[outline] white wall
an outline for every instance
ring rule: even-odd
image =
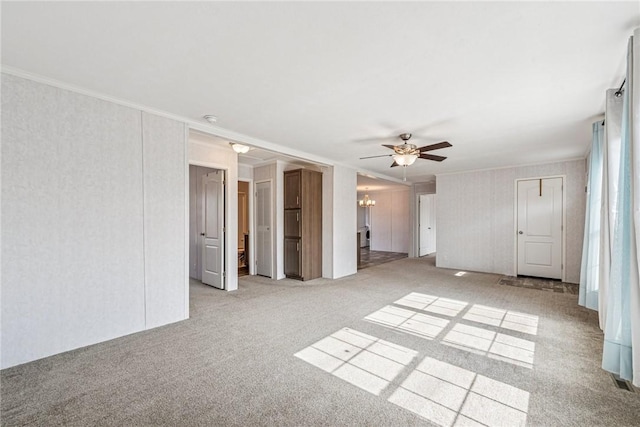
[[[238,179],[240,180],[249,181],[253,180],[253,167],[249,165],[239,164],[238,165]]]
[[[339,166],[324,168],[323,177],[323,277],[334,279],[357,273],[357,248],[356,244],[357,238],[357,174],[355,170]]]
[[[367,225],[367,221],[366,214],[367,208],[357,206],[357,228],[359,229],[366,226]],[[361,200],[362,196],[358,194],[357,196],[357,200]]]
[[[532,178],[559,175],[566,175],[565,187],[566,201],[566,282],[578,283],[579,279],[584,221],[585,199],[585,186],[584,159],[574,161],[446,175],[438,175],[437,180],[438,201],[437,206],[437,253],[436,262],[439,267],[514,275],[515,245],[514,213],[515,205],[515,179]]]
[[[186,245],[185,228],[188,195],[186,189],[186,146],[187,130],[185,124],[143,112],[142,117],[143,142],[144,234],[145,309],[147,329],[188,318],[189,294],[185,260]]]
[[[2,73],[2,265],[1,304],[2,368],[8,367],[188,317],[185,259],[186,252],[185,215],[186,190],[185,125],[116,104]]]
[[[333,278],[333,254],[334,206],[333,198],[334,176],[334,166],[323,167],[322,188],[322,245],[323,253],[322,278]]]
[[[334,218],[333,225],[333,279],[357,273],[357,223],[356,219],[357,203],[357,174],[355,170],[338,166],[334,166],[334,184],[332,193]]]
[[[213,138],[192,132],[189,137],[188,152],[188,158],[189,164],[208,167],[216,169],[225,170],[226,174],[225,181],[225,194],[226,198],[225,209],[226,222],[225,247],[225,267],[226,275],[225,290],[230,291],[237,290],[238,286],[237,247],[237,219],[238,197],[237,193],[238,171],[237,155],[229,145],[219,145],[215,143]]]
[[[408,253],[409,249],[409,187],[406,188],[375,192],[369,192],[369,196],[376,202],[376,206],[370,209],[370,246],[371,250]]]

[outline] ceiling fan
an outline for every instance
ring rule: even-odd
[[[394,160],[390,167],[403,166],[405,167],[413,164],[418,158],[440,162],[446,159],[446,157],[426,153],[426,152],[453,146],[449,142],[445,141],[421,147],[408,143],[413,134],[409,133],[403,133],[398,136],[404,143],[397,145],[393,145],[383,144],[383,146],[391,149],[395,152],[392,154],[362,157],[359,159],[366,159],[392,156]]]

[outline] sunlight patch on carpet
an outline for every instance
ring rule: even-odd
[[[295,354],[298,358],[335,376],[375,395],[379,395],[387,386],[417,355],[416,351],[400,346],[348,328],[344,328]]]
[[[448,320],[389,305],[363,318],[370,322],[394,329],[426,339],[433,339],[442,332],[449,322]]]
[[[408,376],[397,390],[389,397],[389,401],[412,412],[429,421],[442,426],[484,425],[493,426],[522,426],[526,424],[529,399],[529,393],[525,391],[465,369],[428,357],[426,357],[414,371]]]

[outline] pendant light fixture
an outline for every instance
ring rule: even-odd
[[[372,200],[367,193],[364,197],[363,199],[358,201],[359,206],[362,207],[371,207],[375,206],[375,200]],[[368,189],[369,188],[365,189],[368,190]]]

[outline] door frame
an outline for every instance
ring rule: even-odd
[[[410,203],[409,216],[412,223],[413,233],[410,233],[410,237],[409,252],[408,256],[414,258],[420,258],[419,254],[420,248],[420,240],[419,235],[420,231],[419,226],[419,222],[420,208],[419,199],[421,195],[437,195],[437,188],[436,191],[424,191],[414,192],[415,190],[409,192]],[[436,259],[437,257],[437,233],[436,235]],[[435,212],[436,218],[436,224],[437,222],[437,212]],[[413,213],[413,218],[410,217]],[[416,187],[412,187],[413,190]]]
[[[226,229],[229,223],[229,208],[228,204],[229,198],[229,170],[228,166],[214,162],[197,161],[188,159],[186,171],[186,195],[185,199],[186,211],[186,232],[187,244],[189,241],[189,207],[190,209],[189,188],[190,183],[189,168],[190,165],[205,167],[222,171],[224,174],[224,188],[223,192],[224,196],[224,202],[223,213],[224,211],[223,226],[225,227],[223,249],[224,247],[224,260],[223,265],[224,276],[223,283],[224,287],[223,291],[228,291],[229,272],[230,270],[228,249],[227,246],[227,234]],[[186,274],[187,295],[189,295],[189,255],[187,251],[187,256],[185,256]],[[185,304],[187,308],[187,313],[189,313],[188,309],[189,305],[189,298],[186,298]],[[187,245],[187,250],[191,247]]]
[[[421,222],[420,224],[422,210],[421,197],[424,196],[429,196],[433,197],[432,201],[437,207],[436,193],[423,193],[417,195],[418,205],[418,211],[417,215],[418,223],[418,234],[417,232],[418,239],[418,243],[417,258],[427,255],[420,255],[420,250],[422,243],[421,232],[420,227],[421,229]],[[432,222],[436,224],[434,233],[436,234],[436,242],[434,245],[436,249],[434,252],[430,252],[429,254],[437,253],[437,228],[436,215],[435,213],[436,209],[432,209],[433,216],[431,219]]]
[[[242,178],[238,177],[238,182],[247,182],[248,184],[247,204],[248,216],[249,238],[249,256],[247,257],[247,261],[249,268],[249,275],[255,275],[255,266],[253,261],[255,252],[255,238],[254,234],[255,230],[254,223],[254,200],[255,196],[254,179]]]
[[[258,215],[255,215],[255,210],[257,210],[257,188],[258,184],[268,182],[270,187],[271,192],[270,197],[271,205],[269,233],[271,242],[271,274],[270,278],[273,279],[276,273],[276,265],[274,256],[276,248],[274,244],[274,228],[273,226],[275,217],[274,200],[274,187],[272,178],[268,178],[254,181],[254,189],[252,198],[255,202],[253,205],[253,210],[252,215],[255,222]],[[257,261],[254,257],[253,260],[254,274],[257,274]],[[254,246],[254,255],[257,247],[257,237]],[[255,225],[255,230],[257,230],[257,222]]]
[[[562,265],[561,274],[561,281],[565,283],[566,277],[566,209],[566,191],[564,187],[566,186],[566,175],[550,175],[546,176],[537,176],[522,178],[518,178],[514,180],[514,202],[513,206],[514,210],[513,225],[514,259],[513,270],[514,276],[518,276],[518,183],[521,181],[525,181],[542,179],[561,178],[562,180],[562,215],[561,238],[561,261]]]

